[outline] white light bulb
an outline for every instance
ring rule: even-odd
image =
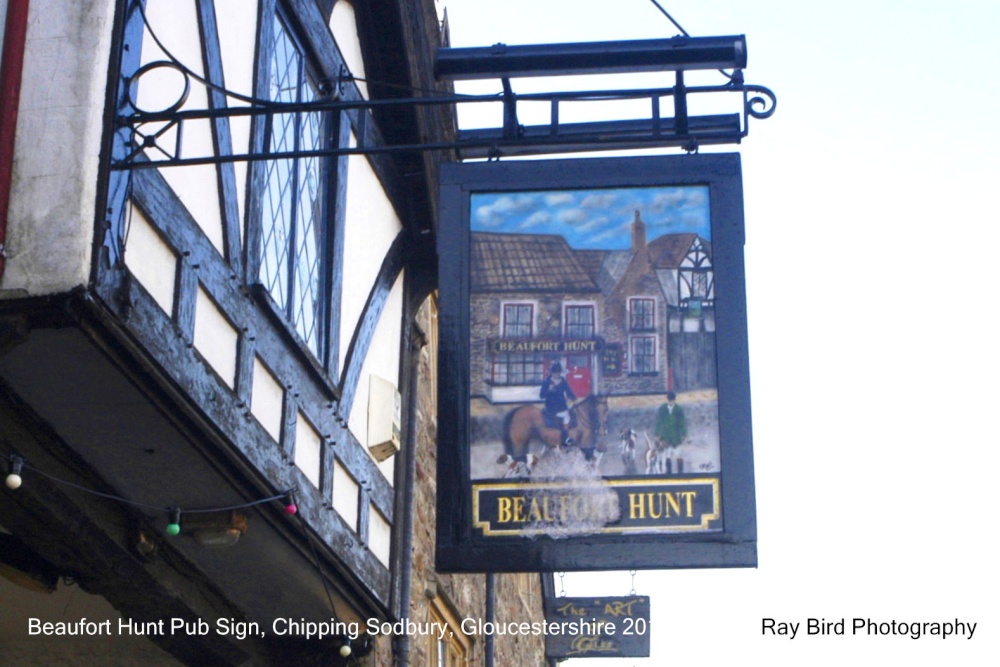
[[[22,479],[20,475],[15,473],[10,473],[6,478],[6,485],[9,489],[14,490],[18,489],[22,483]]]
[[[339,652],[342,657],[348,657],[352,652],[351,646],[348,643],[340,647]]]

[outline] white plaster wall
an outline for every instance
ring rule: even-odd
[[[255,62],[258,4],[255,0],[216,0],[215,4],[226,89],[248,97],[253,97],[253,77]],[[237,116],[230,119],[230,128],[232,136],[234,153],[246,153],[249,149],[251,121],[249,116]],[[240,219],[244,220],[248,169],[247,162],[235,162],[235,167]],[[229,107],[244,107],[249,105],[231,98],[227,100]]]
[[[88,282],[94,229],[96,188],[114,4],[113,0],[33,0],[30,6],[28,31],[20,100],[8,226],[6,269],[0,281],[0,296],[9,290],[15,295],[38,295],[62,292]]]
[[[332,476],[332,503],[334,508],[354,532],[358,532],[359,502],[359,495],[360,487],[340,461],[335,459]]]
[[[343,291],[341,313],[340,350],[339,359],[342,368],[352,336],[378,273],[384,257],[402,226],[375,173],[364,156],[352,155],[349,159],[345,230],[345,249],[343,267]],[[356,140],[352,134],[350,146],[356,146]]]
[[[160,172],[219,252],[224,256],[224,246],[216,167],[209,165],[163,168]],[[191,70],[200,75],[204,74],[203,61],[195,2],[190,1],[178,2],[174,0],[148,0],[146,7],[146,15],[154,31],[170,53]],[[157,69],[142,78],[138,87],[137,105],[144,110],[162,110],[175,102],[182,87],[180,74],[168,69]],[[182,157],[210,156],[214,152],[210,122],[205,121],[190,121],[183,124]],[[207,92],[203,85],[192,79],[189,96],[182,110],[208,109]],[[144,33],[141,60],[143,64],[168,58],[156,44],[148,30]],[[174,130],[166,132],[161,142],[170,153],[174,150]],[[154,161],[163,157],[158,151],[147,149],[146,154]]]
[[[302,413],[298,411],[295,432],[294,463],[305,475],[314,486],[318,488],[320,484],[320,479],[322,442],[319,435],[306,419]]]
[[[177,264],[177,255],[155,230],[141,210],[134,206],[129,206],[129,218],[125,248],[125,262],[129,269],[167,315],[172,315],[173,311]]]
[[[352,75],[357,79],[367,78],[357,28],[355,11],[352,3],[346,0],[339,0],[334,6],[330,21],[330,28],[339,49]],[[358,80],[356,82],[363,97],[368,100],[368,89],[366,81]]]
[[[206,292],[199,286],[197,293],[194,329],[194,344],[199,352],[230,387],[235,387],[238,339],[238,334]]]
[[[492,386],[488,388],[490,401],[493,403],[521,403],[540,402],[539,391],[539,387],[533,385],[528,386]]]
[[[389,568],[391,543],[391,526],[385,518],[374,505],[370,505],[369,522],[368,545],[373,553],[383,565]]]
[[[398,390],[400,358],[401,328],[403,308],[403,287],[404,275],[402,272],[393,286],[376,328],[368,354],[364,361],[349,420],[349,428],[361,444],[367,448],[370,444],[368,433],[368,412],[371,378],[373,374],[388,381]],[[394,478],[394,465],[395,457],[390,457],[377,465],[382,472],[391,483]]]
[[[255,356],[253,368],[253,379],[251,399],[251,412],[266,430],[276,443],[280,442],[284,399],[284,390],[282,386],[260,360]]]

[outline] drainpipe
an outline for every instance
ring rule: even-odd
[[[0,55],[0,279],[4,274],[6,256],[6,236],[12,177],[16,125],[19,102],[30,0],[9,0],[6,18],[2,57]]]
[[[394,513],[397,530],[397,569],[393,591],[396,603],[392,606],[398,620],[409,619],[412,598],[414,523],[413,511],[416,480],[417,416],[420,350],[427,344],[427,339],[414,321],[415,311],[410,307],[406,320],[410,323],[404,339],[409,341],[409,362],[407,384],[407,406],[405,442],[401,453],[403,457],[401,487]],[[394,667],[410,667],[410,638],[405,632],[393,638]]]

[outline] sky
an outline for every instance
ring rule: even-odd
[[[748,49],[747,82],[767,86],[778,96],[774,117],[753,121],[741,146],[714,147],[704,152],[737,151],[742,155],[745,208],[747,283],[759,563],[756,569],[651,571],[565,574],[555,585],[569,596],[644,594],[651,596],[652,658],[576,659],[565,667],[647,667],[688,663],[723,665],[761,655],[770,667],[879,664],[993,666],[1000,651],[1000,587],[997,574],[995,477],[1000,471],[996,419],[1000,367],[992,291],[997,286],[998,206],[1000,92],[991,80],[1000,12],[996,0],[846,0],[837,4],[769,0],[663,0],[663,5],[692,36],[746,34]],[[678,32],[649,0],[446,0],[453,47],[672,37]],[[851,634],[854,618],[884,623],[976,622],[972,639]],[[613,86],[672,85],[672,74],[617,77]],[[499,110],[459,114],[463,127],[500,125]],[[807,634],[809,619],[846,622],[846,634]],[[514,92],[555,89],[566,83],[527,79],[513,81]],[[800,625],[796,638],[764,632],[765,619]],[[498,92],[499,83],[460,85],[461,92]],[[709,105],[691,113],[716,113]]]
[[[637,211],[646,224],[647,238],[653,240],[665,234],[693,232],[711,241],[707,186],[682,186],[602,189],[476,193],[472,194],[470,223],[473,231],[505,233],[557,234],[563,236],[571,248],[578,249],[607,250],[624,250],[630,247],[634,217]]]

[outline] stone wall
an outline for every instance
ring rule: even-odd
[[[414,535],[410,619],[417,623],[430,622],[433,607],[443,608],[453,613],[460,624],[463,619],[486,620],[486,574],[460,575],[437,574],[434,566],[437,450],[436,443],[437,410],[436,401],[436,335],[432,328],[436,323],[435,305],[430,298],[419,313],[420,328],[429,333],[430,343],[420,353],[417,422],[417,483],[414,496]],[[543,620],[541,582],[540,574],[496,574],[495,579],[495,618],[497,622],[539,622]],[[495,636],[494,641],[494,665],[544,666],[544,636]],[[434,638],[413,634],[410,638],[410,665],[422,667],[431,664]],[[368,663],[374,667],[391,667],[393,663],[391,642],[385,637],[379,639]],[[484,665],[485,636],[471,636],[469,665]]]

